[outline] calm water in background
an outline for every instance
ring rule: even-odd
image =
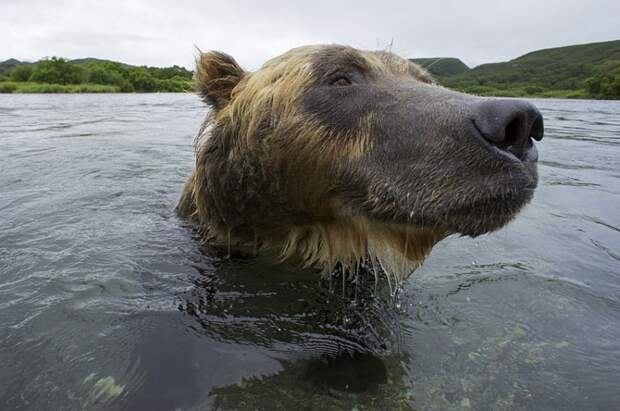
[[[532,203],[513,224],[497,233],[476,239],[450,237],[436,247],[424,266],[411,276],[397,300],[385,297],[384,284],[343,291],[340,281],[319,280],[316,274],[252,259],[224,260],[217,257],[175,216],[174,207],[193,162],[192,142],[205,111],[194,95],[0,95],[0,409],[266,409],[283,408],[432,409],[490,409],[587,410],[620,408],[620,102],[537,100],[546,122],[546,139],[539,145],[541,185]]]

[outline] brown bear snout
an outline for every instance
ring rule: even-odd
[[[486,100],[476,105],[471,120],[479,134],[487,143],[503,152],[507,152],[512,154],[521,161],[537,161],[537,153],[532,139],[539,141],[543,138],[544,130],[542,115],[535,106],[525,101],[517,100],[499,100]]]

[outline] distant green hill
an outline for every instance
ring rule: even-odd
[[[430,66],[430,71],[447,87],[467,92],[483,95],[595,98],[620,99],[620,40],[606,42],[577,45],[540,50],[529,53],[507,62],[484,64],[471,69],[458,72],[443,70],[433,70],[434,66]],[[416,61],[421,59],[411,59]]]
[[[0,77],[7,72],[19,65],[28,65],[32,63],[22,62],[16,59],[12,58],[2,62],[0,62]]]
[[[438,57],[434,58],[422,58],[410,59],[411,61],[420,65],[437,77],[450,76],[460,74],[471,70],[468,66],[459,59],[455,58]]]
[[[90,57],[86,57],[88,58],[81,58],[77,59],[67,60],[68,63],[73,64],[95,63],[115,63],[125,67],[136,67],[131,65],[123,63],[117,62],[112,61],[112,60],[101,59]]]

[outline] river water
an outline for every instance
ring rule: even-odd
[[[546,136],[539,146],[541,182],[535,198],[515,222],[501,231],[475,239],[451,237],[436,246],[426,264],[410,277],[397,299],[387,297],[383,283],[355,291],[307,272],[250,258],[227,260],[215,255],[174,212],[174,207],[193,162],[192,141],[206,110],[194,96],[179,94],[119,95],[0,95],[0,410],[123,409],[131,410],[256,409],[585,410],[620,409],[620,102],[551,100],[535,100],[545,118]]]

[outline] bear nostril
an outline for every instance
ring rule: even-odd
[[[519,118],[515,118],[507,124],[503,133],[503,139],[501,139],[494,144],[503,149],[513,146],[518,143],[519,138],[523,133],[524,122]]]
[[[530,134],[531,137],[538,141],[541,141],[544,135],[544,124],[542,115],[539,112],[535,120],[532,125],[531,129]]]
[[[535,106],[527,102],[518,100],[486,100],[476,105],[472,120],[479,134],[489,143],[504,151],[510,152],[520,159],[524,159],[532,145],[531,138],[538,140],[542,139],[544,131],[542,116]]]

